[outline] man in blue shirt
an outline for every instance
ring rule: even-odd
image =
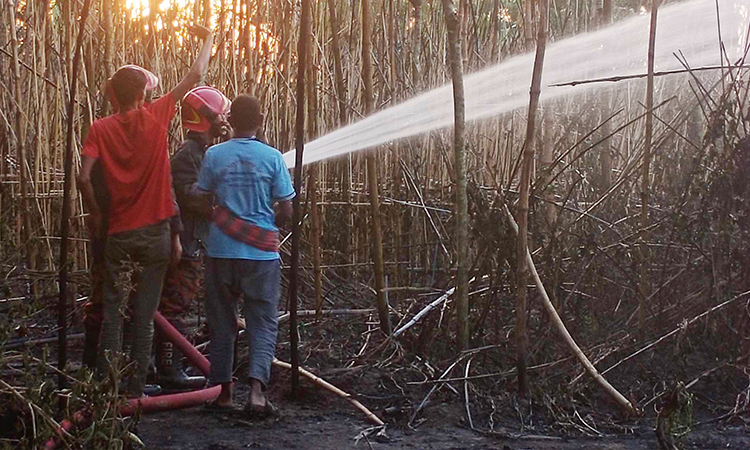
[[[219,397],[206,407],[213,409],[232,408],[232,372],[235,340],[238,329],[237,306],[239,297],[244,297],[244,312],[249,351],[249,373],[250,391],[244,411],[256,416],[274,415],[277,411],[266,398],[263,392],[268,382],[276,343],[278,323],[278,302],[280,295],[280,265],[278,249],[279,243],[277,225],[291,218],[291,200],[296,195],[285,163],[280,152],[254,138],[263,123],[259,100],[246,94],[236,97],[231,106],[229,121],[234,131],[233,139],[212,147],[206,152],[198,178],[197,189],[213,194],[215,206],[208,240],[206,269],[207,319],[211,334],[209,349],[211,366],[210,383],[223,386]],[[274,203],[278,203],[278,210],[274,212]]]

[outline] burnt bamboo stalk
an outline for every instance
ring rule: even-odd
[[[317,183],[319,171],[319,163],[315,163],[310,167],[309,172],[308,188],[310,199],[312,229],[311,244],[313,252],[314,286],[314,292],[316,315],[316,320],[319,320],[322,314],[323,301],[322,286],[321,250],[320,245],[321,221],[319,212]]]
[[[526,259],[526,255],[528,251],[528,218],[530,181],[534,155],[535,127],[539,100],[546,47],[548,24],[549,0],[541,0],[539,11],[539,19],[536,52],[531,85],[526,134],[522,154],[522,160],[518,214],[518,220],[517,289],[516,329],[517,351],[517,366],[519,393],[521,397],[525,396],[528,389],[528,383],[526,377],[528,339],[526,330],[528,265]]]
[[[532,27],[533,15],[533,9],[534,0],[524,0],[522,12],[523,16],[523,22],[524,30],[523,30],[525,50],[526,52],[530,52],[534,48],[533,25]]]
[[[321,221],[318,200],[319,193],[318,188],[318,181],[320,169],[320,163],[314,163],[309,170],[308,191],[310,196],[311,220],[311,242],[313,257],[314,283],[314,295],[317,321],[321,318],[323,302],[322,285],[322,263],[320,239],[321,235]],[[317,80],[317,74],[315,58],[315,53],[311,52],[308,58],[309,75],[307,95],[308,105],[307,109],[308,115],[308,139],[312,141],[318,134],[318,102],[316,86]],[[311,29],[315,30],[315,18],[314,15],[311,19]]]
[[[347,123],[347,109],[346,104],[347,96],[343,73],[339,35],[339,25],[338,14],[335,0],[328,0],[328,7],[331,29],[331,50],[333,54],[334,74],[334,85],[338,116],[337,117],[337,125],[342,126]],[[352,209],[347,206],[346,211],[345,230],[342,250],[347,262],[351,262]],[[341,191],[343,197],[347,203],[351,201],[350,189],[351,183],[350,174],[351,154],[348,154],[342,161],[341,165],[343,172],[342,187]],[[348,270],[344,273],[348,274]]]
[[[499,58],[498,38],[500,30],[499,29],[499,6],[500,8],[499,1],[501,0],[493,0],[493,7],[491,19],[491,35],[490,52],[491,52],[489,60],[491,62],[497,62]]]
[[[10,41],[12,54],[13,88],[12,94],[14,99],[15,113],[14,121],[16,150],[16,155],[19,178],[19,188],[21,193],[20,218],[20,222],[17,227],[17,237],[18,241],[17,246],[19,249],[28,244],[28,238],[30,234],[30,226],[28,214],[27,182],[26,171],[26,152],[24,139],[25,119],[21,109],[22,107],[21,78],[16,25],[16,9],[13,3],[6,6],[9,16]]]
[[[384,262],[379,201],[379,180],[376,153],[374,149],[367,152],[367,175],[369,187],[369,193],[371,216],[371,248],[374,266],[375,287],[377,298],[377,304],[381,331],[387,335],[391,334],[391,326],[388,306],[384,290],[385,286]],[[371,10],[369,0],[362,0],[361,4],[362,10],[362,73],[364,89],[365,116],[371,115],[374,110],[373,82],[371,54],[372,44],[372,31]]]
[[[346,91],[343,74],[339,36],[339,23],[335,0],[328,0],[328,7],[331,26],[331,49],[333,53],[335,92],[338,108],[338,124],[341,126],[347,123],[346,102]]]
[[[300,195],[302,184],[302,172],[305,130],[305,74],[307,69],[308,47],[308,40],[310,33],[310,0],[301,0],[301,9],[300,34],[298,42],[298,64],[296,102],[296,116],[295,133],[296,161],[294,177],[294,186],[297,193],[293,202],[292,244],[291,255],[291,270],[289,288],[290,331],[292,376],[292,398],[298,398],[299,388],[298,326],[297,313],[297,304],[299,277],[299,256],[301,209]]]
[[[646,230],[649,226],[649,179],[653,132],[654,73],[655,46],[657,19],[659,0],[652,0],[650,31],[649,37],[646,100],[645,144],[643,158],[641,181],[641,199],[640,222],[641,230]],[[649,281],[648,277],[649,263],[649,250],[645,235],[640,246],[641,261],[639,277],[639,325],[638,336],[641,343],[645,341],[646,311],[646,300],[649,295]]]
[[[254,61],[253,52],[260,52],[260,44],[259,40],[256,40],[255,49],[252,49],[250,43],[252,21],[251,17],[252,5],[255,3],[251,0],[244,0],[245,10],[243,41],[241,48],[244,48],[245,63],[246,71],[245,84],[247,92],[259,98],[259,97],[255,92],[255,82],[257,74],[253,62]]]
[[[397,85],[396,44],[395,30],[396,22],[394,0],[388,0],[387,42],[389,65],[390,88],[391,100],[392,104],[395,104]]]
[[[102,0],[102,8],[104,35],[103,70],[106,77],[115,72],[112,63],[113,47],[113,32],[112,27],[113,23],[112,16],[112,0]],[[103,97],[103,111],[104,115],[107,115],[109,108],[109,102]]]
[[[82,8],[78,33],[75,45],[72,72],[72,76],[70,80],[70,96],[68,100],[67,113],[66,145],[64,159],[64,175],[63,204],[61,220],[61,240],[59,270],[58,326],[58,365],[60,369],[58,381],[59,390],[66,386],[67,376],[63,371],[67,362],[67,354],[66,350],[68,297],[67,283],[68,275],[68,257],[71,205],[70,197],[71,197],[73,162],[73,135],[76,91],[77,89],[82,43],[85,31],[85,23],[88,16],[91,0],[85,0]]]
[[[448,34],[448,52],[450,56],[450,66],[452,82],[454,109],[454,169],[456,184],[455,194],[456,208],[456,228],[455,232],[457,251],[457,287],[456,306],[458,322],[458,343],[461,350],[468,348],[469,340],[468,267],[470,263],[468,256],[468,211],[466,165],[466,158],[464,145],[465,133],[465,103],[461,46],[462,46],[460,21],[453,0],[442,0]]]
[[[212,15],[211,6],[211,0],[203,0],[202,3],[203,22],[203,26],[208,27],[210,27],[211,23],[211,13]]]
[[[611,186],[612,182],[611,178],[612,170],[612,155],[610,147],[610,141],[609,139],[602,142],[602,148],[600,152],[601,156],[601,181],[604,191],[608,190]],[[603,26],[609,26],[612,22],[612,0],[604,0],[603,4],[602,15],[600,19]],[[610,102],[612,96],[612,92],[604,92],[601,98],[602,107],[599,108],[608,114]],[[610,127],[609,121],[602,126],[602,135],[606,137],[609,133]]]

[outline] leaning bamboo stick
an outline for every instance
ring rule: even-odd
[[[311,380],[314,384],[327,390],[347,400],[356,408],[363,412],[370,421],[380,426],[384,426],[384,422],[352,396],[305,369],[299,366],[299,372],[303,375]],[[279,360],[274,358],[273,363],[274,365],[288,369],[292,368],[291,364]]]
[[[561,335],[565,342],[571,349],[578,360],[583,364],[585,369],[604,390],[609,395],[621,406],[630,413],[637,414],[638,412],[634,405],[628,400],[618,391],[601,375],[579,347],[568,331],[554,307],[539,276],[530,253],[527,248],[526,257],[526,263],[543,300],[543,305],[549,314],[556,329]],[[504,205],[504,210],[510,224],[514,232],[518,234],[518,226],[509,209]]]

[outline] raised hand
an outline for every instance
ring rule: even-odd
[[[205,40],[212,36],[211,30],[203,26],[199,25],[189,25],[188,28],[188,32],[193,35],[203,40]]]

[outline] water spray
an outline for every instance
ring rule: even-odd
[[[596,88],[596,83],[551,87],[577,80],[619,77],[635,77],[646,72],[649,31],[649,15],[639,15],[599,30],[566,38],[548,46],[541,94],[542,102],[577,94]],[[691,0],[660,8],[654,70],[661,72],[685,70],[675,53],[682,52],[691,66],[728,67],[718,50],[717,13],[721,24],[722,40],[726,49],[726,57],[733,63],[744,54],[750,17],[750,0],[723,1],[718,4],[713,0]],[[308,164],[452,126],[453,120],[451,85],[447,84],[377,113],[351,125],[335,130],[305,145],[303,164]],[[527,106],[529,81],[532,73],[534,54],[523,54],[465,77],[466,121],[472,121],[505,113]],[[289,168],[295,167],[295,151],[283,154]]]

